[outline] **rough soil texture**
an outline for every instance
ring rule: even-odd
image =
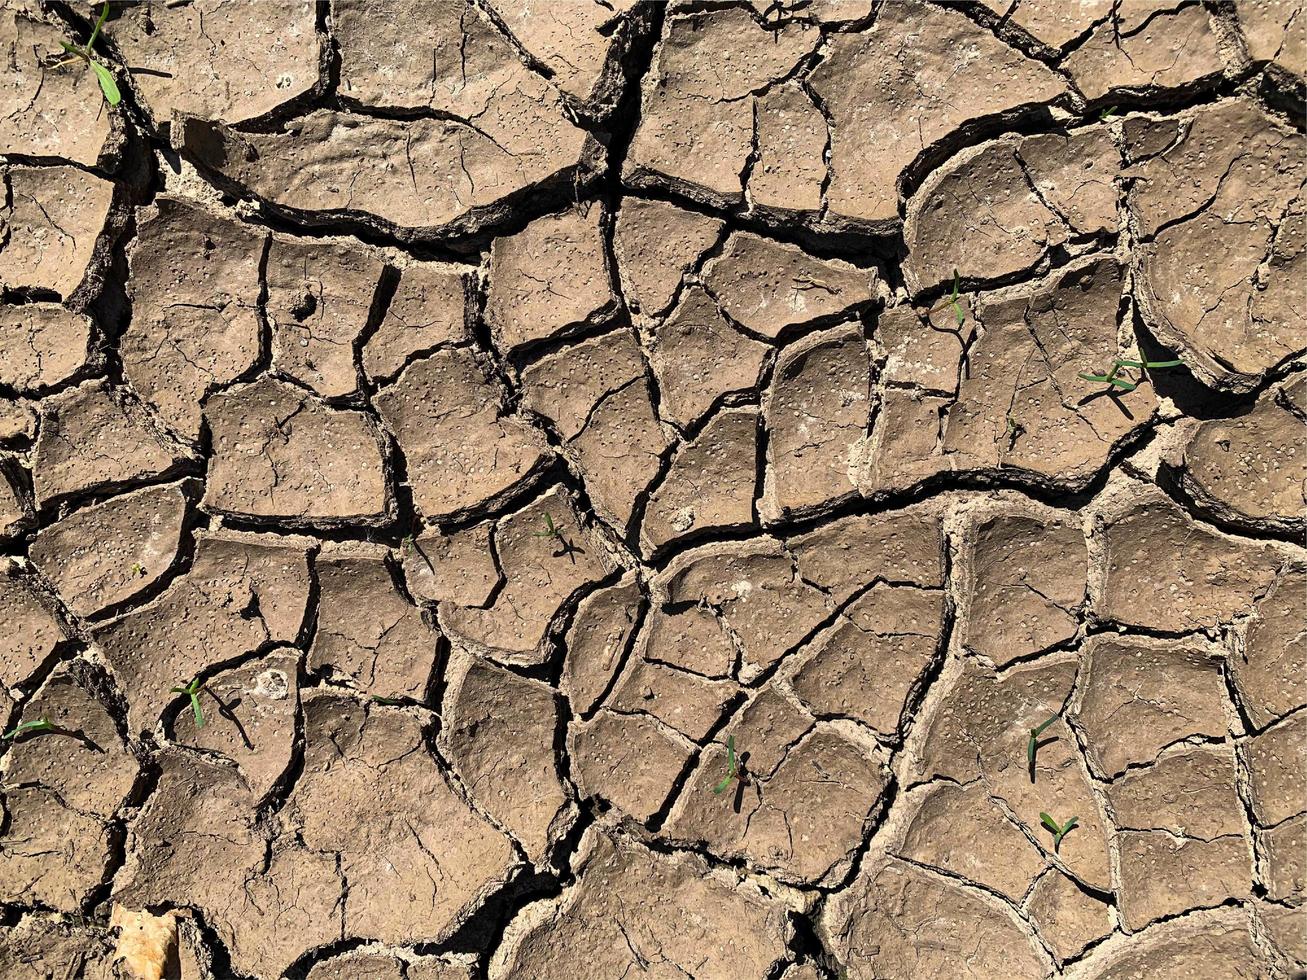
[[[1300,977],[1307,968],[1307,281],[1307,11],[1302,0],[904,0],[177,2],[114,6],[95,50],[124,92],[111,109],[84,63],[57,67],[60,40],[86,42],[94,10],[62,3],[7,0],[0,16],[0,631],[0,978],[7,980],[745,980]],[[1093,381],[1118,361],[1182,361]]]

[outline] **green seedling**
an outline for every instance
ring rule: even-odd
[[[965,313],[959,301],[960,285],[960,277],[958,272],[955,268],[954,272],[952,289],[948,300],[942,301],[928,311],[928,315],[934,314],[945,307],[945,305],[951,306],[959,327],[965,325]]]
[[[1100,121],[1106,121],[1109,117],[1120,114],[1117,106],[1108,106],[1101,111],[1099,115]]]
[[[112,107],[120,104],[121,94],[111,71],[94,56],[93,48],[109,13],[110,5],[106,0],[88,42],[83,48],[61,41],[60,45],[69,56],[52,67],[56,69],[80,60],[86,63],[95,75],[106,102]]]
[[[1061,841],[1078,823],[1078,817],[1074,816],[1063,825],[1059,825],[1048,813],[1040,812],[1041,824],[1054,835],[1054,849],[1056,854],[1059,850]]]
[[[198,694],[205,690],[203,683],[196,677],[184,687],[172,687],[169,692],[187,695],[190,699],[197,727],[203,727],[205,722]]]
[[[45,732],[53,730],[53,725],[45,716],[35,720],[21,723],[1,736],[4,740],[11,741],[28,732]]]
[[[1031,782],[1035,782],[1035,763],[1039,736],[1053,724],[1059,718],[1056,714],[1037,727],[1029,729],[1029,736],[1027,748],[1028,765]]]
[[[131,571],[134,576],[143,577],[146,575],[146,568],[138,562],[131,565]]]
[[[1124,378],[1119,376],[1123,369],[1137,370],[1179,367],[1184,361],[1178,359],[1163,361],[1141,361],[1116,358],[1110,371],[1105,373],[1095,373],[1079,372],[1078,377],[1084,380],[1108,384],[1125,392],[1137,390],[1138,382],[1132,378]]]
[[[414,550],[415,544],[415,539],[413,535],[408,535],[401,540],[401,550],[403,554],[408,555]]]
[[[720,794],[726,790],[732,780],[736,778],[738,771],[737,759],[736,757],[734,735],[728,737],[727,750],[727,773],[713,788],[714,794]]]
[[[546,512],[544,516],[545,526],[542,531],[533,532],[532,536],[539,538],[550,538],[562,540],[562,532],[561,527],[554,524],[551,514]]]
[[[401,699],[381,696],[371,695],[370,700],[374,703],[386,706],[401,706],[403,703]]]

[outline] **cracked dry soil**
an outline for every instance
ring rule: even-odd
[[[1307,965],[1307,645],[1304,79],[1307,17],[1302,0],[1053,0],[717,2],[422,0],[114,5],[96,50],[125,93],[110,109],[85,66],[53,68],[61,38],[86,43],[95,9],[9,0],[0,11],[0,174],[0,715],[0,978],[395,980],[986,978],[1293,978]],[[1081,378],[1130,359],[1183,365],[1124,374],[1115,388]],[[163,965],[117,955],[144,930]],[[203,725],[180,688],[199,681]]]

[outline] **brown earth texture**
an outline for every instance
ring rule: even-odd
[[[0,13],[0,656],[0,980],[837,980],[841,978],[1298,978],[1307,965],[1307,205],[1305,0],[401,0],[121,2],[98,4],[5,0]]]

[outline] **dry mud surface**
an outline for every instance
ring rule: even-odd
[[[406,980],[1293,977],[1307,964],[1307,676],[1305,496],[1307,205],[1302,110],[1307,19],[1302,1],[1080,0],[698,2],[441,0],[310,3],[197,0],[115,8],[96,51],[124,89],[111,110],[84,64],[53,68],[61,39],[90,36],[87,7],[7,3],[0,14],[0,175],[0,715],[0,978]],[[1183,361],[1113,386],[1083,379],[1119,360]],[[155,935],[163,971],[122,948]],[[180,688],[199,681],[203,725]]]

